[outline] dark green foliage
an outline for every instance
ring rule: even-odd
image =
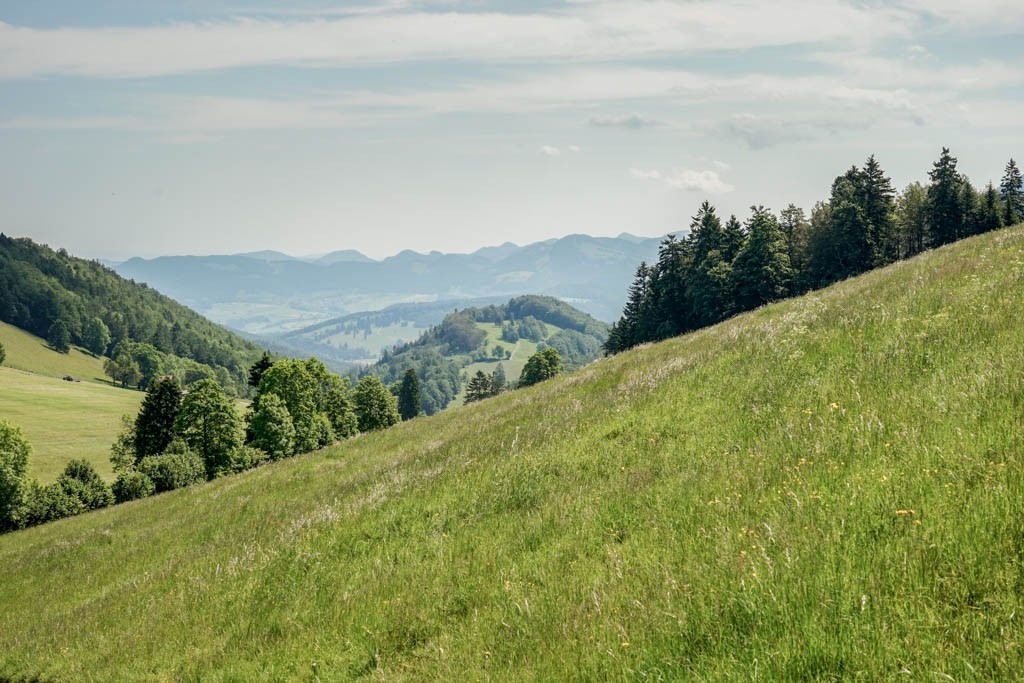
[[[37,481],[33,480],[26,490],[23,503],[16,513],[16,522],[18,527],[30,527],[83,513],[87,509],[81,499],[60,482],[54,482],[44,486]]]
[[[150,456],[142,459],[139,464],[138,471],[149,477],[155,487],[157,493],[173,490],[201,482],[206,480],[206,467],[202,458],[186,448],[178,452],[170,452],[157,456]]]
[[[0,343],[0,365],[2,365],[6,358],[6,352],[4,347],[2,343]]]
[[[507,388],[507,377],[503,365],[498,363],[491,376],[491,380],[492,390],[495,395],[499,394]],[[595,357],[600,348],[594,350]]]
[[[405,371],[398,396],[398,409],[401,416],[402,420],[407,420],[412,419],[419,415],[421,408],[421,398],[420,383],[415,369],[410,368]]]
[[[491,396],[494,394],[491,378],[481,370],[478,370],[473,377],[469,380],[465,396],[465,403],[470,403],[482,400]]]
[[[114,498],[110,487],[106,484],[88,461],[83,459],[76,459],[70,461],[57,481],[69,496],[75,496],[81,501],[84,510],[98,509],[113,504]]]
[[[1024,221],[1024,179],[1015,161],[1011,158],[1007,164],[1000,186],[1000,193],[1004,208],[1004,224],[1008,226]]]
[[[689,238],[681,242],[671,236],[662,243],[655,266],[639,265],[621,317],[612,327],[604,346],[606,353],[612,353],[718,322],[729,316],[787,296],[848,278],[964,236],[996,229],[1003,223],[999,211],[1005,212],[1007,188],[1022,185],[1015,164],[1008,166],[1001,195],[991,185],[980,195],[956,169],[957,160],[945,148],[929,175],[933,183],[926,188],[917,183],[910,184],[899,197],[872,154],[861,169],[854,166],[834,180],[829,201],[815,204],[808,222],[802,209],[790,204],[777,218],[762,207],[756,207],[744,230],[733,216],[723,227],[708,202],[704,202],[691,222]]]
[[[470,353],[483,344],[486,338],[485,333],[475,326],[473,319],[461,313],[454,313],[446,317],[438,327],[432,330],[443,347],[442,353],[449,354]]]
[[[155,382],[151,383],[134,424],[134,449],[136,460],[152,455],[157,455],[163,452],[175,437],[175,422],[181,405],[182,391],[176,379],[171,376],[165,376]]]
[[[125,341],[148,344],[161,354],[207,366],[212,377],[217,377],[217,367],[224,370],[223,378],[235,393],[245,393],[247,368],[259,357],[259,348],[145,285],[125,280],[98,262],[75,258],[62,250],[56,251],[25,238],[14,239],[0,234],[0,319],[53,342],[48,333],[57,320],[62,321],[68,333],[67,343],[81,343],[97,354],[101,338],[94,339],[96,345],[90,346],[86,337],[90,327],[97,318],[108,328],[111,345]],[[186,374],[164,366],[145,379],[167,372],[184,378]],[[121,374],[115,380],[124,384],[137,383]]]
[[[392,351],[386,351],[379,362],[371,370],[380,377],[383,382],[390,385],[403,380],[405,370],[411,367],[415,369],[420,380],[421,412],[427,415],[432,415],[444,409],[458,394],[461,387],[460,364],[456,359],[443,356],[439,347],[421,337],[419,341],[399,347]]]
[[[269,352],[264,351],[261,357],[248,369],[248,385],[257,390],[264,372],[273,364],[273,360]]]
[[[401,420],[398,410],[396,397],[386,388],[379,378],[373,375],[367,375],[360,379],[355,389],[354,399],[356,412],[360,431],[371,431],[392,426]]]
[[[114,382],[120,382],[123,387],[137,384],[141,379],[142,375],[137,362],[127,353],[122,351],[115,356],[107,360],[104,364],[104,371]]]
[[[145,474],[139,471],[132,470],[121,473],[112,486],[112,492],[117,503],[122,503],[147,497],[154,494],[156,489],[152,480]]]
[[[277,394],[269,393],[260,397],[258,409],[253,414],[250,427],[252,436],[251,445],[265,452],[274,460],[292,455],[295,451],[295,431],[291,417],[285,404]]]
[[[111,337],[109,329],[105,323],[98,317],[94,317],[85,324],[83,332],[83,346],[95,355],[99,356],[105,354],[111,342]]]
[[[966,235],[964,224],[967,213],[963,201],[963,186],[965,179],[957,170],[957,159],[950,154],[950,149],[943,147],[940,158],[934,164],[929,176],[932,183],[928,190],[927,216],[933,244],[938,246],[949,243]]]
[[[47,332],[46,338],[51,348],[58,352],[67,354],[70,350],[71,336],[67,325],[63,320],[59,319],[52,323]]]
[[[519,381],[519,387],[526,387],[551,378],[560,373],[562,369],[561,360],[556,349],[548,348],[538,352],[529,358],[521,374]]]
[[[0,418],[0,531],[10,529],[17,525],[16,521],[17,511],[22,504],[28,483],[26,476],[31,447],[17,427]]]
[[[737,305],[740,310],[748,310],[786,296],[792,276],[784,238],[774,215],[762,207],[752,207],[752,215],[747,224],[749,235],[734,262],[732,270],[732,279]]]
[[[182,400],[175,422],[175,430],[183,440],[204,462],[207,476],[212,478],[230,470],[230,455],[243,441],[242,422],[231,400],[224,393],[221,387],[214,380],[201,380],[191,387]]]

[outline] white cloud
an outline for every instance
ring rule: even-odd
[[[737,49],[815,43],[828,45],[907,34],[913,16],[902,10],[858,7],[840,0],[759,2],[748,0],[707,0],[683,3],[654,0],[645,2],[609,0],[575,5],[546,13],[442,12],[407,11],[295,20],[243,19],[170,24],[161,26],[35,29],[0,22],[0,78],[27,78],[54,74],[105,77],[147,77],[257,65],[286,64],[314,67],[338,67],[429,59],[489,61],[589,61],[648,55],[689,53],[709,49]]]
[[[724,181],[716,171],[708,170],[675,169],[667,173],[663,173],[657,170],[645,170],[631,167],[628,172],[631,177],[640,180],[660,182],[672,188],[687,191],[693,191],[708,194],[725,194],[734,191],[735,187]]]
[[[579,146],[575,145],[569,145],[567,148],[568,151],[572,153],[578,153],[582,150]]]
[[[557,147],[545,145],[540,148],[541,153],[547,156],[552,157],[561,155],[561,150]]]

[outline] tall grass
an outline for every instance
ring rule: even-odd
[[[1021,675],[1024,578],[1024,339],[1019,322],[1024,293],[1024,228],[978,237],[690,335],[600,361],[576,373],[256,471],[0,537],[0,676],[68,680],[344,680],[355,679],[685,680],[1012,679]]]

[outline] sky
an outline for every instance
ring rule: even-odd
[[[999,181],[1008,158],[1024,158],[1024,6],[1020,0],[775,1],[751,0],[382,0],[269,2],[265,0],[89,0],[0,0],[0,229],[90,258],[225,253],[273,249],[300,256],[354,247],[377,259],[402,250],[464,252],[509,241],[521,244],[574,233],[658,235],[685,230],[698,205],[707,198],[723,213],[746,217],[755,203],[779,210],[791,202],[808,209],[827,196],[833,178],[873,153],[898,188],[921,180],[946,145],[976,186]]]

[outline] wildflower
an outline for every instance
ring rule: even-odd
[[[915,514],[913,509],[900,509],[896,510],[895,514],[900,516],[913,515]]]
[[[628,648],[630,645],[631,644],[627,641],[622,641],[621,646],[624,648]]]

